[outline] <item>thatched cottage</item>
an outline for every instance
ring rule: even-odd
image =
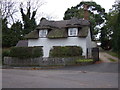
[[[25,38],[27,38],[28,39],[27,44],[28,42],[28,47],[38,46],[42,46],[43,48],[43,57],[49,57],[49,53],[50,49],[54,46],[80,46],[83,50],[83,54],[81,55],[88,57],[86,56],[91,56],[92,41],[91,36],[90,22],[88,20],[73,18],[69,20],[53,21],[46,20],[45,18],[42,18],[40,22],[40,23],[36,29],[25,36]],[[73,52],[74,54],[74,51]]]

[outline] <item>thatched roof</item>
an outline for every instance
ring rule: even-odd
[[[74,18],[73,18],[69,20],[54,21],[50,21],[45,19],[46,18],[42,18],[39,25],[38,24],[38,28],[37,26],[36,29],[25,36],[25,38],[30,39],[34,39],[39,38],[39,30],[43,30],[47,29],[48,30],[48,34],[47,37],[50,38],[64,38],[68,37],[67,33],[68,35],[67,28],[73,28],[71,27],[76,28],[74,27],[79,28],[83,28],[79,30],[78,36],[81,37],[86,37],[88,34],[88,27],[90,26],[90,22],[87,20],[80,19]]]
[[[71,26],[75,26],[79,27],[84,26],[89,26],[90,24],[91,23],[87,20],[80,19],[76,18],[73,18],[69,20],[53,21],[49,21],[44,18],[45,19],[42,19],[39,25],[39,27],[46,26],[56,27],[61,28],[67,27],[67,25]]]
[[[26,39],[35,39],[39,38],[39,35],[38,30],[35,30],[31,32],[26,35],[25,36]]]
[[[47,37],[50,38],[67,38],[68,34],[67,36],[67,31],[64,29],[58,29],[56,28],[52,30],[48,33]]]
[[[39,26],[35,29],[38,30],[42,30],[47,29],[51,29],[52,27],[48,25],[42,25],[44,26]]]
[[[79,31],[78,36],[81,37],[86,37],[88,35],[88,31],[89,27],[85,26],[87,27],[82,27]]]

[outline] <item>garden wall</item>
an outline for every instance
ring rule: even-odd
[[[79,57],[74,57],[60,58],[44,58],[40,57],[36,58],[22,59],[17,58],[13,57],[4,57],[4,64],[6,65],[21,66],[47,66],[58,65],[56,66],[63,65],[61,66],[66,65],[71,65],[75,64],[75,61],[81,58]]]

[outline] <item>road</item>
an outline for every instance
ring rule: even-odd
[[[57,69],[41,70],[29,70],[11,69],[3,69],[2,74],[3,77],[1,78],[3,79],[2,83],[2,87],[5,88],[117,88],[118,86],[118,70],[117,63],[99,63],[101,64],[96,64],[85,66],[73,66],[65,67]]]

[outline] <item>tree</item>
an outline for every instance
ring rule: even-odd
[[[102,46],[103,48],[109,45],[103,43],[106,43],[104,42],[110,41],[111,43],[110,44],[113,50],[119,52],[120,52],[120,46],[119,48],[120,42],[120,2],[116,2],[113,6],[112,10],[111,8],[108,14],[107,13],[107,17],[106,22],[104,26],[101,30],[101,40]]]
[[[79,2],[81,3],[73,7],[67,9],[67,10],[64,15],[64,19],[71,19],[72,17],[83,18],[84,18],[84,5],[87,5],[88,6],[89,18],[89,19],[91,23],[91,28],[94,36],[95,35],[97,35],[100,29],[100,26],[103,22],[104,23],[106,17],[104,16],[106,16],[105,9],[103,8],[99,5],[94,2],[87,2],[81,1],[83,2]],[[93,37],[95,40],[95,36]],[[97,27],[98,25],[99,27]]]
[[[1,14],[2,18],[1,16],[2,22],[2,46],[5,47],[9,47],[16,44],[14,43],[16,42],[14,42],[16,38],[13,32],[9,27],[8,29],[8,24],[15,23],[13,15],[17,12],[17,8],[16,10],[15,5],[16,3],[10,0],[3,0],[5,1],[0,1],[1,5]]]
[[[120,53],[120,46],[119,48],[120,42],[120,1],[116,2],[113,6],[113,11],[111,11],[115,13],[111,16],[111,19],[114,19],[114,22],[113,22],[108,21],[110,26],[112,23],[112,26],[111,27],[113,31],[112,39],[113,45],[112,43],[113,47],[113,50]]]
[[[22,30],[22,26],[21,22],[17,22],[12,25],[11,28],[8,28],[7,23],[8,23],[6,19],[3,19],[2,24],[3,22],[2,27],[2,34],[3,32],[2,37],[2,46],[4,47],[8,47],[15,46],[19,40],[23,39]]]
[[[35,29],[36,25],[35,17],[38,9],[43,3],[39,1],[41,0],[28,0],[27,2],[23,3],[19,4],[21,3],[17,3],[17,7],[21,10],[20,11],[22,18],[23,21],[20,22],[20,18],[19,20],[16,20],[14,16],[15,16],[15,15],[17,11],[17,15],[19,13],[18,11],[20,10],[16,9],[15,2],[11,0],[2,0],[4,1],[0,1],[2,8],[1,7],[2,17],[2,46],[4,47],[8,47],[15,46],[19,40],[24,39],[24,35]],[[10,24],[10,26],[8,29],[8,24]],[[23,4],[27,3],[27,6]],[[21,7],[18,7],[19,6]]]
[[[2,0],[1,2],[0,0],[1,7],[1,11],[2,19],[6,19],[10,22],[7,23],[10,24],[11,20],[13,24],[15,20],[14,19],[13,15],[17,12],[19,11],[15,8],[15,6],[16,2],[14,2],[11,0]]]
[[[24,6],[24,5],[22,2],[20,5],[20,12],[22,16],[23,23],[24,29],[24,34],[28,34],[30,31],[34,30],[37,25],[35,19],[36,14],[38,9],[43,3],[42,3],[38,0],[33,2],[30,0],[28,0],[27,3],[26,12],[23,11],[25,11]]]

